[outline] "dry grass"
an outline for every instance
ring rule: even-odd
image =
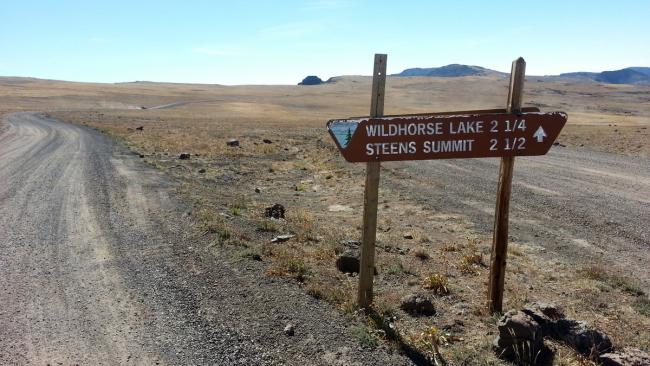
[[[446,295],[450,293],[448,286],[448,277],[443,274],[430,274],[432,275],[425,276],[422,280],[422,288],[424,289],[431,290],[434,294],[441,295]]]

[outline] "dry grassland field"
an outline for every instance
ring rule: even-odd
[[[153,83],[91,84],[16,78],[0,78],[0,114],[34,110],[65,122],[88,126],[111,136],[137,154],[142,162],[156,168],[177,182],[177,191],[193,208],[188,212],[206,256],[229,258],[233,266],[254,266],[261,278],[280,277],[294,279],[293,285],[355,319],[360,348],[413,347],[426,356],[433,351],[431,340],[435,339],[449,364],[502,364],[491,351],[498,317],[486,313],[486,290],[499,159],[453,160],[383,164],[379,203],[374,306],[378,316],[364,318],[355,311],[357,277],[337,271],[336,258],[362,236],[364,165],[345,163],[325,129],[326,120],[369,114],[371,77],[345,76],[319,86],[227,86]],[[569,113],[569,121],[548,156],[518,158],[515,164],[504,310],[517,309],[532,301],[558,304],[569,317],[586,321],[610,335],[616,345],[650,350],[650,251],[650,86],[614,85],[528,77],[522,105]],[[395,114],[495,108],[504,108],[507,95],[507,79],[492,77],[431,78],[423,77],[388,77],[384,113]],[[436,315],[413,317],[399,308],[402,297],[419,292],[432,297]],[[556,343],[556,364],[596,364]],[[286,207],[286,220],[266,219],[265,208],[277,203]],[[269,241],[280,234],[296,235],[280,244]],[[231,137],[240,141],[238,148],[226,145]],[[190,153],[190,160],[179,160],[180,153]]]

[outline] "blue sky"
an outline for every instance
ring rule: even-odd
[[[140,80],[232,84],[295,84],[307,75],[314,74],[323,78],[351,74],[371,74],[373,53],[388,53],[388,73],[395,73],[410,67],[429,67],[457,63],[477,65],[508,72],[512,60],[521,55],[527,60],[527,74],[539,75],[573,71],[601,71],[633,66],[650,66],[650,0],[584,1],[391,1],[318,0],[306,1],[139,1],[1,0],[0,5],[0,75],[37,77],[78,81],[114,82]]]

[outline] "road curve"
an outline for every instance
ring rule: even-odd
[[[221,259],[209,254],[194,237],[187,234],[190,223],[186,208],[176,201],[174,185],[161,173],[147,167],[134,155],[119,147],[102,134],[85,127],[65,124],[36,113],[19,113],[8,115],[0,132],[0,364],[81,364],[85,365],[160,364],[260,365],[351,364],[411,364],[406,358],[379,350],[359,350],[349,322],[328,306],[306,295],[291,281],[261,277],[259,263],[232,264],[229,258]],[[296,337],[286,337],[282,329],[290,321],[296,324]]]

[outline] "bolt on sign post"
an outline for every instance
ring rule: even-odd
[[[377,54],[375,58],[370,116],[330,120],[327,124],[327,129],[343,157],[350,162],[363,162],[367,163],[364,202],[363,232],[358,294],[358,306],[366,309],[372,302],[377,214],[378,190],[381,161],[397,161],[497,157],[501,159],[495,216],[494,235],[488,292],[490,312],[501,312],[507,246],[508,214],[514,157],[542,155],[547,153],[567,121],[567,115],[562,112],[541,113],[538,108],[521,108],[525,62],[521,57],[513,62],[507,108],[495,109],[383,116],[386,64],[386,55]]]

